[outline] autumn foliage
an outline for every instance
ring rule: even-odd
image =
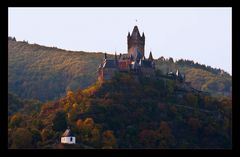
[[[97,83],[83,90],[74,91],[68,90],[66,95],[55,101],[42,104],[40,109],[34,113],[16,112],[9,116],[9,148],[69,148],[64,146],[59,146],[59,140],[64,131],[69,127],[76,137],[77,144],[70,148],[102,148],[101,149],[124,148],[231,148],[232,115],[232,102],[230,97],[216,97],[209,95],[198,94],[186,91],[179,94],[175,90],[177,84],[172,81],[141,77],[136,78],[134,75],[122,74],[117,74],[113,79],[102,83]]]

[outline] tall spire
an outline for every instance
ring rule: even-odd
[[[153,61],[154,60],[152,54],[151,50],[149,56],[148,60]]]

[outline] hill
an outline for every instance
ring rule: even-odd
[[[156,62],[156,67],[164,73],[166,73],[169,71],[176,71],[176,69],[178,69],[185,74],[187,83],[188,82],[190,82],[193,87],[199,90],[205,91],[215,95],[222,95],[231,96],[232,90],[232,77],[226,72],[220,69],[212,68],[203,64],[196,63],[193,61],[180,59],[175,62],[174,63],[172,58],[166,59],[164,57],[160,57]]]
[[[97,73],[97,68],[103,58],[104,54],[99,52],[98,53],[94,53],[78,51],[68,51],[52,47],[48,47],[35,44],[29,44],[25,41],[18,41],[14,38],[9,37],[8,44],[8,90],[22,98],[33,99],[38,99],[45,102],[56,99],[65,94],[69,90],[75,91],[79,89],[83,89],[91,85],[96,81]],[[219,95],[231,95],[232,81],[231,83],[232,77],[228,74],[219,69],[213,69],[213,68],[186,60],[181,60],[174,62],[171,58],[169,59],[160,58],[156,60],[156,67],[165,73],[169,70],[175,71],[177,68],[186,75],[186,80],[191,82],[192,86],[198,89]],[[108,55],[112,57],[114,56]]]
[[[78,144],[71,148],[172,148],[232,148],[232,102],[231,97],[206,95],[185,90],[179,90],[184,85],[180,82],[159,77],[149,78],[127,74],[116,73],[113,79],[102,83],[98,82],[87,88],[76,92],[68,91],[66,95],[55,101],[44,103],[36,114],[27,114],[20,111],[16,114],[9,116],[9,148],[69,148],[69,146],[59,146],[59,140],[68,125],[76,137]]]
[[[81,51],[79,52],[68,51],[59,49],[42,46],[35,44],[29,44],[25,41],[21,42],[12,40],[8,40],[8,85],[9,91],[15,93],[22,98],[29,98],[27,99],[35,98],[44,101],[56,99],[61,96],[64,95],[67,90],[76,90],[80,88],[85,88],[91,84],[96,81],[96,72],[97,68],[103,57],[103,53],[86,53]]]
[[[18,112],[23,112],[21,113],[27,114],[39,112],[40,108],[41,108],[42,102],[38,101],[40,100],[28,99],[22,99],[20,98],[16,95],[12,93],[8,93],[8,115],[10,116]]]

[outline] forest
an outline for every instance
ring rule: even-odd
[[[89,52],[64,50],[54,47],[48,47],[35,44],[30,44],[26,41],[18,41],[13,37],[8,37],[8,148],[12,149],[19,148],[62,149],[92,149],[97,148],[104,149],[127,148],[153,148],[166,149],[171,148],[175,149],[190,148],[222,148],[227,149],[232,148],[232,76],[223,70],[210,67],[190,60],[167,58],[161,57],[155,60],[156,69],[154,77],[150,78],[141,75],[137,76],[133,74],[115,73],[114,77],[110,80],[102,82],[97,81],[97,69],[104,56],[104,52]],[[184,90],[182,82],[161,77],[169,72],[176,72],[177,68],[184,75],[189,86],[203,92],[195,92]],[[64,145],[60,143],[61,136],[69,126],[76,139],[77,143],[73,145]],[[112,54],[107,56],[114,57]]]
[[[24,100],[9,92],[8,99],[9,114],[8,123],[8,148],[29,148],[82,149],[89,149],[98,148],[102,149],[121,148],[158,148],[162,149],[171,148],[223,148],[228,149],[232,147],[232,101],[231,97],[222,95],[208,95],[184,91],[179,92],[177,89],[181,83],[177,81],[158,77],[152,78],[141,76],[137,76],[130,74],[116,73],[112,80],[101,82],[97,81],[87,88],[75,91],[69,90],[61,97],[55,100],[41,103],[37,100]],[[60,138],[63,133],[69,126],[76,138],[77,144],[72,146],[60,144]]]

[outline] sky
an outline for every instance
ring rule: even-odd
[[[31,43],[36,43],[41,45],[57,47],[63,49],[75,51],[100,52],[115,53],[127,53],[127,36],[128,32],[132,32],[134,26],[137,25],[141,34],[144,32],[145,36],[145,55],[147,58],[151,49],[154,59],[164,56],[166,58],[171,57],[175,60],[181,59],[188,59],[198,63],[212,66],[214,68],[219,68],[232,74],[232,8],[228,7],[212,8],[196,8],[198,7],[191,8],[171,7],[163,8],[159,7],[153,8],[86,8],[21,8],[11,8],[8,8],[8,35],[14,37],[19,41],[25,40]]]

